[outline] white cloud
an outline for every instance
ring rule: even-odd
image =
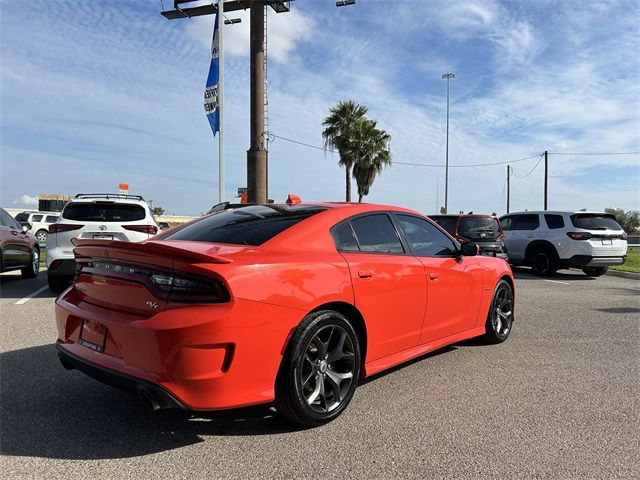
[[[268,56],[276,62],[284,64],[289,61],[298,44],[310,40],[315,27],[315,23],[312,18],[304,15],[297,10],[293,10],[287,13],[277,14],[268,10],[268,33],[269,37],[267,49]],[[239,24],[225,26],[224,33],[224,49],[225,55],[243,57],[249,55],[250,25],[249,11],[241,11],[226,13],[227,18],[239,18],[243,21]],[[213,17],[209,16],[192,18],[187,24],[186,29],[188,36],[210,49],[213,30]]]
[[[19,199],[13,200],[12,204],[16,205],[30,207],[34,206],[34,207],[38,205],[37,197],[35,196],[31,196],[24,194],[26,195],[22,195]]]

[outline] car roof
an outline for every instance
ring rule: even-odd
[[[147,202],[143,200],[133,199],[119,198],[115,197],[84,198],[74,198],[69,201],[65,206],[73,204],[94,204],[99,203],[104,204],[109,203],[126,204],[130,204],[143,206],[147,206]]]
[[[439,214],[435,215],[427,215],[428,217],[433,218],[442,218],[446,217],[449,218],[470,217],[491,218],[495,218],[495,216],[491,214]]]

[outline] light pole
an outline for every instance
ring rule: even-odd
[[[449,114],[450,92],[450,79],[455,77],[455,73],[447,73],[442,75],[442,79],[447,79],[447,98],[446,121],[446,142],[445,165],[445,189],[444,210],[444,214],[448,213],[448,171],[449,165],[448,158],[449,136]]]

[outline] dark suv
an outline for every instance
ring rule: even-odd
[[[472,242],[477,244],[480,248],[480,254],[490,256],[507,259],[507,251],[503,241],[504,235],[499,221],[495,216],[479,214],[460,214],[456,215],[430,215],[429,217],[460,242]]]

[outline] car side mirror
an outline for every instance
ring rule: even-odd
[[[461,254],[464,256],[474,256],[478,255],[479,251],[479,246],[476,244],[472,242],[466,242],[461,245]]]
[[[26,224],[23,224],[21,229],[22,233],[26,233],[31,230],[32,226],[32,224],[28,223],[24,223]]]

